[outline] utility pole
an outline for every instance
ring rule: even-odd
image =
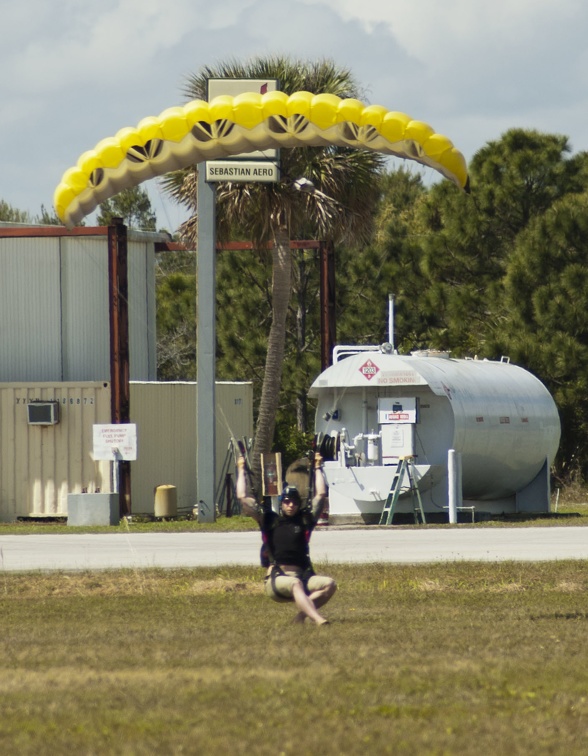
[[[336,298],[335,263],[335,256],[334,245],[332,241],[321,241],[319,246],[320,260],[320,305],[321,327],[321,371],[326,370],[332,363],[332,354],[336,341],[336,314],[335,310]]]
[[[121,218],[113,218],[108,230],[109,288],[110,344],[111,398],[111,423],[130,423],[130,393],[128,295],[128,260],[127,229]],[[113,464],[118,465],[118,480],[120,504],[120,517],[131,515],[131,481],[130,460],[119,460]]]

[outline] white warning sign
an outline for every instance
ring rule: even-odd
[[[132,461],[137,459],[137,432],[135,424],[95,424],[93,427],[93,454],[95,460],[128,460]]]

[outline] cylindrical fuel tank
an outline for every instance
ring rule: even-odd
[[[317,399],[316,432],[330,435],[343,433],[350,441],[359,435],[377,432],[382,429],[379,399],[416,397],[417,411],[411,438],[418,465],[429,465],[431,470],[446,468],[448,449],[454,449],[462,454],[463,496],[469,499],[496,499],[514,494],[532,481],[546,462],[552,464],[559,445],[560,423],[556,406],[545,386],[531,373],[509,362],[450,358],[449,354],[425,352],[404,356],[367,348],[338,361],[318,376],[309,393]],[[369,460],[357,455],[357,465],[369,465]],[[423,479],[424,486],[439,482]]]

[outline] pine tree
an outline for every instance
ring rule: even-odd
[[[114,217],[121,217],[127,227],[148,231],[156,231],[156,216],[152,209],[151,203],[146,189],[136,186],[122,191],[111,199],[107,200],[100,205],[97,219],[98,225],[110,225]]]
[[[584,480],[588,472],[588,193],[570,195],[557,202],[541,216],[534,219],[519,237],[507,265],[505,281],[505,298],[509,316],[497,340],[497,347],[508,353],[515,361],[526,366],[546,383],[557,403],[562,424],[562,438],[557,464],[560,475],[567,481],[578,475]]]

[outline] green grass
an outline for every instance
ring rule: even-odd
[[[324,611],[333,623],[324,627],[292,625],[293,606],[274,604],[262,595],[260,568],[3,575],[0,584],[0,738],[3,753],[12,754],[304,754],[585,754],[588,747],[588,643],[588,565],[576,561],[552,563],[334,566],[325,568],[339,582],[339,591]]]
[[[199,523],[196,519],[152,520],[142,517],[123,518],[118,526],[68,526],[66,518],[39,520],[28,520],[6,523],[0,523],[0,535],[27,535],[36,534],[111,533],[182,532],[232,532],[258,530],[259,526],[251,517],[239,516],[228,518],[223,516],[218,518],[214,523]]]
[[[50,533],[55,534],[91,533],[166,532],[229,532],[257,530],[258,526],[252,518],[239,515],[228,518],[221,516],[213,523],[200,523],[195,519],[186,518],[163,520],[152,520],[145,516],[134,516],[129,519],[124,518],[118,526],[68,526],[66,518],[41,520],[26,520],[9,523],[0,523],[0,535],[24,535]],[[523,515],[519,518],[513,517],[483,521],[473,524],[468,521],[469,515],[462,518],[458,527],[484,528],[489,527],[540,527],[557,525],[562,526],[588,526],[588,504],[583,501],[576,501],[568,496],[561,498],[556,511],[544,516]],[[429,524],[423,527],[456,527],[445,523]],[[402,525],[394,527],[422,527],[424,526]]]

